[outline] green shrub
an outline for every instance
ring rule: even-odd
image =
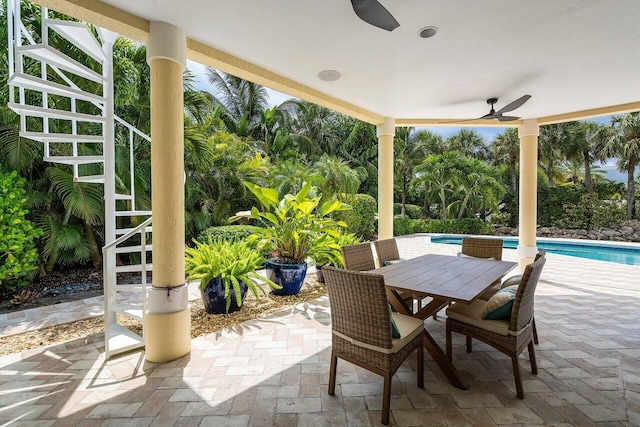
[[[27,283],[24,279],[38,268],[38,262],[39,258],[35,243],[36,239],[42,235],[42,231],[35,227],[25,216],[29,212],[24,208],[27,200],[24,188],[25,181],[15,171],[9,174],[0,173],[0,290],[13,290],[18,286],[23,286]]]
[[[405,204],[405,215],[409,218],[414,219],[418,219],[427,217],[427,214],[425,210],[422,206],[411,204]],[[402,208],[402,203],[394,203],[394,215],[400,215]]]
[[[376,201],[372,196],[365,194],[355,194],[348,197],[345,202],[352,206],[351,210],[333,212],[333,218],[337,221],[344,221],[347,225],[346,232],[354,234],[364,239],[368,239],[374,231],[375,217],[377,213],[377,205]]]
[[[249,225],[228,225],[226,226],[210,227],[202,232],[199,236],[197,240],[202,243],[207,243],[209,239],[214,240],[220,239],[225,240],[233,240],[240,241],[245,239],[260,229],[260,227]]]
[[[591,230],[598,227],[608,227],[617,226],[626,219],[626,209],[624,205],[612,200],[600,200],[596,193],[590,192],[582,195],[579,202],[575,204],[563,204],[564,216],[555,222],[554,225],[562,228]]]
[[[466,218],[458,220],[441,220],[413,219],[398,217],[394,219],[394,234],[398,236],[403,235],[417,233],[439,233],[462,234],[476,234],[474,235],[486,234],[490,235],[494,233],[494,229],[492,225],[478,218]]]
[[[414,221],[417,221],[406,217],[399,216],[394,218],[393,224],[394,230],[394,235],[399,236],[406,235],[414,233]]]

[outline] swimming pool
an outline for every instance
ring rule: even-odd
[[[557,239],[538,239],[537,244],[538,248],[542,248],[551,253],[611,262],[630,265],[640,265],[640,243],[636,247],[617,245],[612,242],[596,242],[592,241],[584,242],[569,241]],[[431,235],[431,242],[437,243],[461,245],[463,236],[445,235]],[[503,247],[509,249],[516,249],[518,242],[517,238],[511,237],[500,237],[504,240]]]

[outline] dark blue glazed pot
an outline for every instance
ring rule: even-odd
[[[216,278],[211,280],[201,292],[204,305],[206,312],[212,314],[223,314],[235,312],[242,308],[237,305],[234,287],[231,285],[229,296],[232,299],[228,310],[227,312],[224,286],[219,278]],[[243,301],[248,288],[243,282],[240,282],[241,296],[241,301]]]
[[[299,292],[306,276],[307,266],[306,262],[301,264],[290,264],[278,263],[270,260],[266,262],[265,268],[267,276],[269,279],[282,286],[282,289],[274,289],[272,294],[279,295],[294,295]]]

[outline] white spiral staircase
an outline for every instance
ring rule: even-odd
[[[152,270],[151,257],[151,211],[136,209],[134,154],[134,145],[142,140],[150,141],[149,137],[114,114],[114,106],[112,49],[117,35],[107,30],[92,27],[80,22],[50,19],[48,10],[42,7],[42,32],[38,39],[26,29],[20,15],[20,0],[8,0],[9,68],[9,107],[20,116],[20,136],[42,142],[44,146],[44,161],[71,166],[74,182],[104,186],[105,218],[103,257],[103,272],[105,327],[105,351],[107,359],[116,354],[144,346],[144,332],[141,337],[120,324],[126,316],[144,322],[149,274]],[[129,183],[123,192],[123,181],[116,177],[116,130],[121,137],[128,137],[121,145],[128,144],[128,157]],[[87,65],[74,60],[49,44],[50,37],[60,37],[87,55]],[[102,87],[101,94],[86,92],[82,87]],[[138,224],[129,228],[117,228],[119,223]],[[117,263],[118,259],[128,259],[129,264]],[[132,273],[139,275],[139,280],[131,280]]]

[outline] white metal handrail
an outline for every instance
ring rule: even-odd
[[[152,223],[152,218],[148,218],[148,219],[144,221],[140,224],[123,235],[111,242],[107,244],[102,248],[103,252],[120,244],[127,240],[134,235],[139,233],[148,226]]]

